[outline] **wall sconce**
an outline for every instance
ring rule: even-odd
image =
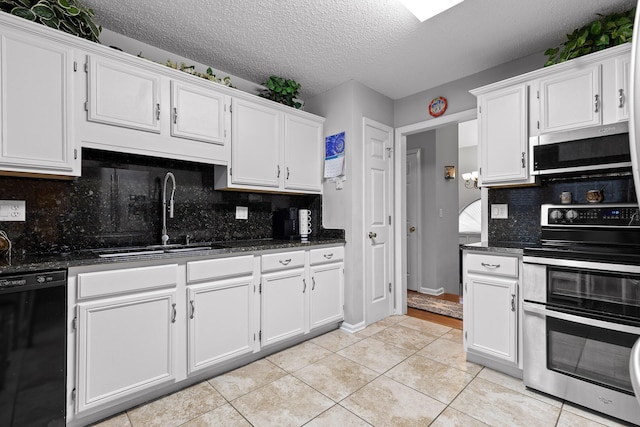
[[[478,171],[473,171],[471,172],[462,174],[462,177],[465,182],[465,187],[469,189],[479,189],[477,185],[478,181]]]
[[[455,166],[444,166],[444,170],[445,170],[444,174],[444,178],[447,179],[454,179],[455,177]]]

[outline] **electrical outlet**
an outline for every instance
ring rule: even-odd
[[[508,204],[492,204],[491,207],[491,218],[494,219],[508,219]]]
[[[26,221],[26,201],[6,200],[0,200],[0,222],[5,221],[18,221],[22,222]]]
[[[236,219],[248,220],[248,207],[238,206],[236,208]]]

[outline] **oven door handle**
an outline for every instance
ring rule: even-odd
[[[640,338],[638,338],[633,347],[631,351],[630,359],[629,364],[630,376],[634,392],[640,404]]]
[[[538,304],[528,302],[524,302],[523,307],[524,311],[571,322],[583,324],[594,327],[610,330],[614,330],[628,333],[636,335],[640,335],[640,327],[636,327],[628,325],[604,321],[576,315],[550,310]]]

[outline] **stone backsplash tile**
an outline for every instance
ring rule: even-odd
[[[285,195],[213,190],[213,166],[209,165],[84,149],[83,154],[82,176],[73,181],[11,177],[0,177],[0,200],[26,200],[26,222],[0,222],[0,228],[7,232],[14,244],[14,250],[24,253],[49,253],[91,248],[155,244],[161,241],[162,187],[165,173],[170,170],[176,177],[175,214],[173,219],[167,217],[167,229],[172,243],[183,243],[187,234],[194,241],[213,241],[263,239],[272,237],[272,213],[275,209],[287,207],[307,208],[312,210],[314,237],[344,237],[343,230],[325,230],[321,228],[322,196],[310,195]],[[235,220],[236,205],[249,207],[248,220]],[[167,189],[167,200],[170,195],[170,183]]]

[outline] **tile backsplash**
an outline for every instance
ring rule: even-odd
[[[272,213],[276,208],[293,207],[312,209],[314,236],[343,237],[342,230],[325,230],[321,229],[321,195],[289,195],[213,190],[213,166],[209,165],[84,149],[83,154],[82,176],[73,181],[15,177],[0,177],[0,200],[26,200],[26,222],[0,222],[0,228],[6,231],[13,242],[15,250],[25,253],[44,253],[92,248],[151,244],[160,243],[162,216],[162,189],[165,173],[170,170],[176,177],[175,214],[173,220],[167,216],[167,226],[170,243],[184,243],[186,234],[194,241],[215,241],[272,238]],[[249,215],[247,220],[235,220],[236,206],[248,206]],[[167,190],[168,200],[171,187],[169,183]]]
[[[603,203],[637,203],[633,180],[629,173],[622,172],[617,176],[589,176],[558,178],[545,178],[541,180],[540,186],[522,187],[493,188],[488,191],[488,204],[508,204],[508,219],[489,219],[488,226],[488,241],[493,244],[508,243],[536,244],[540,243],[540,204],[560,204],[560,194],[567,191],[572,193],[573,204],[586,204],[586,191],[603,189],[604,195]]]

